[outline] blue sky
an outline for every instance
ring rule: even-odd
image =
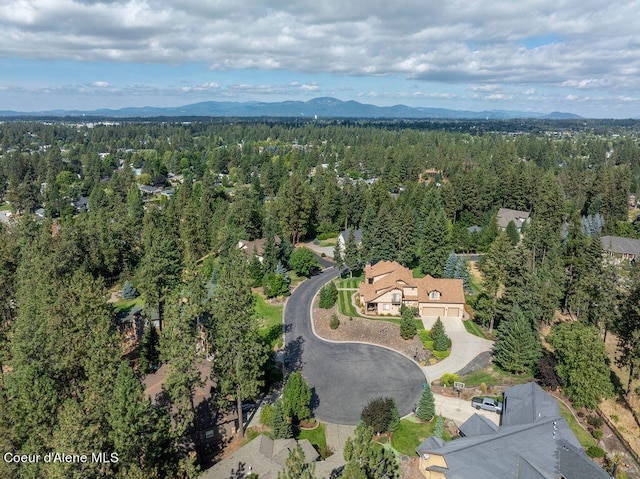
[[[308,100],[322,95],[380,105],[402,104],[478,111],[500,109],[543,112],[566,111],[589,117],[640,117],[640,0],[606,3],[599,0],[487,0],[461,1],[405,0],[397,4],[380,0],[269,1],[245,0],[241,5],[225,0],[7,0],[0,8],[0,110],[36,111],[59,109],[119,108],[129,106],[177,106],[200,101],[263,101]]]

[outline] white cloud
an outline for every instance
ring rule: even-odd
[[[556,0],[476,0],[452,0],[445,2],[410,0],[395,3],[384,0],[317,1],[247,0],[240,5],[227,1],[167,0],[6,0],[0,7],[0,58],[52,59],[182,64],[203,63],[215,70],[255,69],[314,73],[325,72],[347,76],[403,76],[410,79],[447,84],[470,84],[470,90],[498,100],[501,91],[507,98],[517,91],[529,95],[554,87],[561,97],[573,89],[605,91],[612,96],[634,96],[640,87],[640,52],[637,33],[640,29],[640,0],[604,3],[594,0],[567,0],[560,5]],[[323,89],[309,80],[298,85],[258,85],[236,85],[226,89],[204,84],[182,86],[184,92],[212,91],[283,92],[316,92]],[[94,81],[93,88],[116,88],[111,84],[102,86]]]
[[[98,88],[106,88],[111,86],[109,82],[103,81],[96,81],[92,83],[91,86]]]

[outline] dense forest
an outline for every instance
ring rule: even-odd
[[[259,334],[251,288],[264,286],[268,296],[288,295],[289,271],[309,275],[307,260],[294,252],[298,242],[333,236],[347,228],[362,229],[362,247],[344,262],[353,270],[372,260],[392,260],[441,278],[451,252],[481,254],[482,289],[469,299],[477,321],[496,333],[496,362],[508,372],[547,371],[551,360],[558,377],[543,376],[543,381],[558,381],[587,407],[614,391],[607,375],[594,376],[587,386],[562,364],[575,358],[543,356],[539,332],[560,310],[599,342],[611,330],[619,339],[620,360],[634,377],[639,371],[640,279],[635,266],[603,258],[601,235],[640,238],[640,222],[630,215],[630,198],[640,192],[640,147],[634,122],[529,122],[191,121],[178,122],[4,122],[0,126],[0,212],[11,213],[0,226],[0,354],[1,369],[0,436],[5,451],[38,455],[49,451],[118,453],[119,462],[72,464],[0,464],[1,477],[120,477],[125,478],[195,477],[205,454],[197,443],[193,390],[203,382],[195,365],[198,357],[213,359],[211,378],[216,386],[214,405],[218,412],[233,411],[278,380],[271,343]],[[126,296],[143,298],[145,321],[136,348],[127,349],[114,306],[106,300],[115,289]],[[153,404],[145,397],[141,379],[161,364],[169,365],[164,404]],[[523,210],[532,216],[521,231],[499,230],[496,215],[499,208]],[[569,351],[578,327],[562,326],[550,339],[556,348]],[[236,244],[265,238],[263,261],[248,259]]]

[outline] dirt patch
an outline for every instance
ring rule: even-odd
[[[401,477],[404,479],[424,479],[424,476],[421,472],[419,466],[419,458],[413,457],[402,456],[400,464],[401,470]]]
[[[399,325],[382,320],[375,320],[355,317],[351,319],[339,313],[337,309],[337,305],[329,309],[323,309],[318,306],[317,296],[313,304],[313,322],[316,334],[322,338],[335,341],[346,341],[370,343],[391,348],[420,363],[426,363],[433,356],[424,347],[417,335],[412,340],[405,340],[401,338]],[[329,324],[333,314],[337,314],[341,324],[333,331]]]

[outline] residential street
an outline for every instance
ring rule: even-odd
[[[360,412],[370,399],[379,396],[394,396],[400,415],[405,415],[412,411],[418,401],[425,379],[423,372],[414,362],[396,352],[376,346],[351,343],[332,343],[320,339],[313,334],[310,314],[312,298],[328,280],[339,275],[337,270],[330,268],[299,285],[288,300],[284,315],[286,346],[290,371],[300,369],[305,379],[315,392],[312,402],[315,416],[323,421],[337,424],[356,425],[360,419]]]

